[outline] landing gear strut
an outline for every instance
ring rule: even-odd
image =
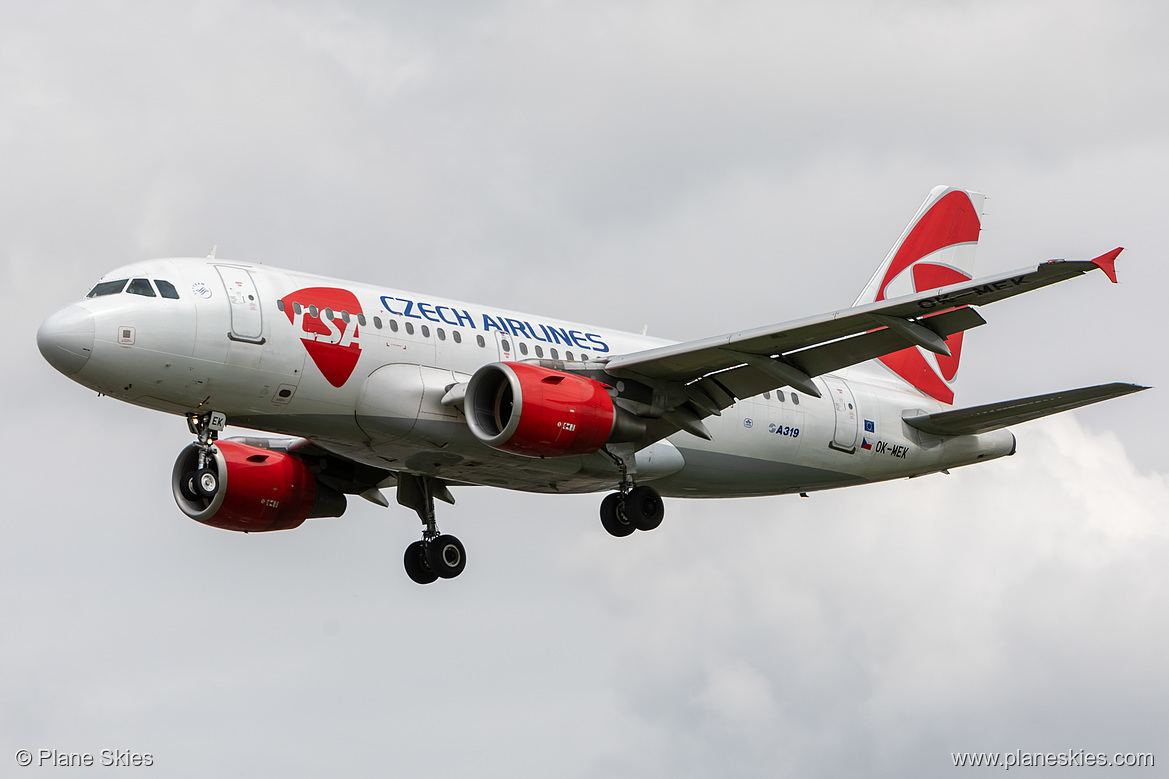
[[[404,558],[404,567],[409,577],[418,584],[429,584],[440,578],[448,579],[457,577],[464,570],[466,563],[466,554],[462,543],[454,536],[439,533],[435,517],[434,497],[453,503],[453,498],[443,483],[430,477],[404,473],[398,473],[398,502],[416,510],[424,526],[422,539],[407,546]]]
[[[600,506],[601,522],[606,531],[616,537],[625,537],[637,530],[649,531],[659,527],[664,517],[664,505],[660,494],[650,486],[635,486],[633,476],[634,453],[630,445],[610,447],[619,451],[615,452],[603,449],[619,467],[622,474],[619,490],[605,497]]]

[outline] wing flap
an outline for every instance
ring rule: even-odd
[[[809,377],[821,375],[905,348],[908,344],[900,333],[890,328],[883,328],[785,355],[785,361]],[[751,397],[784,386],[791,386],[813,395],[818,395],[795,383],[780,381],[775,372],[769,372],[754,364],[749,363],[704,378],[696,384],[704,389],[714,384],[723,388],[739,398]],[[985,324],[985,320],[971,308],[964,307],[926,317],[921,321],[927,323],[930,330],[943,338]]]
[[[1064,391],[932,414],[919,414],[902,418],[906,424],[928,434],[940,436],[976,435],[1147,389],[1143,386],[1125,383],[1111,383]]]
[[[911,346],[901,332],[893,328],[887,327],[847,339],[813,347],[795,353],[788,357],[811,375],[822,375]],[[919,325],[944,339],[954,334],[986,324],[986,320],[973,309],[966,306],[923,317]]]

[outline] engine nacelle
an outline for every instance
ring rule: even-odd
[[[496,449],[530,457],[556,457],[589,454],[597,451],[607,442],[636,441],[645,433],[645,422],[614,404],[605,385],[590,378],[549,369],[528,363],[502,362],[483,366],[470,378],[465,397],[465,412],[469,428],[479,440]]]
[[[346,507],[346,499],[340,492],[320,484],[303,460],[289,453],[265,449],[227,440],[215,443],[216,452],[204,469],[212,474],[200,485],[201,474],[198,470],[199,447],[192,443],[179,454],[172,473],[172,490],[179,508],[188,516],[204,524],[223,529],[247,532],[257,532],[296,528],[308,518],[341,516]],[[209,484],[215,488],[210,492],[205,489]]]

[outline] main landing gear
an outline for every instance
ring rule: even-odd
[[[435,535],[435,537],[414,542],[407,547],[404,558],[404,566],[408,576],[417,584],[429,584],[440,578],[455,578],[465,569],[466,559],[464,547],[458,539],[451,535]]]
[[[416,510],[424,526],[422,539],[409,545],[405,551],[404,564],[407,575],[417,584],[430,584],[440,578],[451,579],[462,573],[466,564],[466,554],[463,545],[456,537],[439,533],[435,517],[434,497],[453,503],[453,499],[443,482],[425,476],[403,473],[398,474],[398,502]]]
[[[617,453],[605,451],[621,469],[622,477],[619,491],[610,494],[603,499],[600,508],[600,519],[605,530],[615,537],[625,537],[637,530],[648,531],[657,528],[664,518],[664,505],[660,494],[650,486],[634,486],[632,470],[626,463],[635,463],[631,449]]]
[[[649,486],[640,486],[631,488],[627,493],[615,492],[610,494],[601,502],[600,515],[602,524],[606,531],[616,537],[625,537],[637,530],[648,531],[657,528],[662,522],[664,515],[664,504],[658,492]]]

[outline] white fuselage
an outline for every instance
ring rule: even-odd
[[[607,357],[660,346],[668,342],[643,336],[391,289],[232,261],[176,259],[136,263],[108,273],[103,280],[137,279],[166,280],[177,290],[178,299],[123,292],[87,298],[53,316],[69,320],[79,356],[63,368],[75,381],[113,398],[171,413],[223,411],[231,424],[308,439],[338,455],[381,468],[437,476],[447,481],[543,492],[588,492],[614,489],[620,477],[614,462],[602,453],[569,457],[529,458],[494,450],[474,438],[457,408],[440,402],[447,391],[490,362],[541,359],[600,365]],[[1004,430],[977,436],[937,438],[919,432],[901,422],[903,411],[938,411],[941,404],[905,386],[880,367],[866,365],[815,379],[821,399],[785,388],[741,401],[706,421],[712,441],[682,431],[637,453],[637,477],[667,496],[708,497],[763,495],[810,491],[930,473],[1014,452],[1014,437]],[[92,347],[85,353],[85,333],[92,327]]]

